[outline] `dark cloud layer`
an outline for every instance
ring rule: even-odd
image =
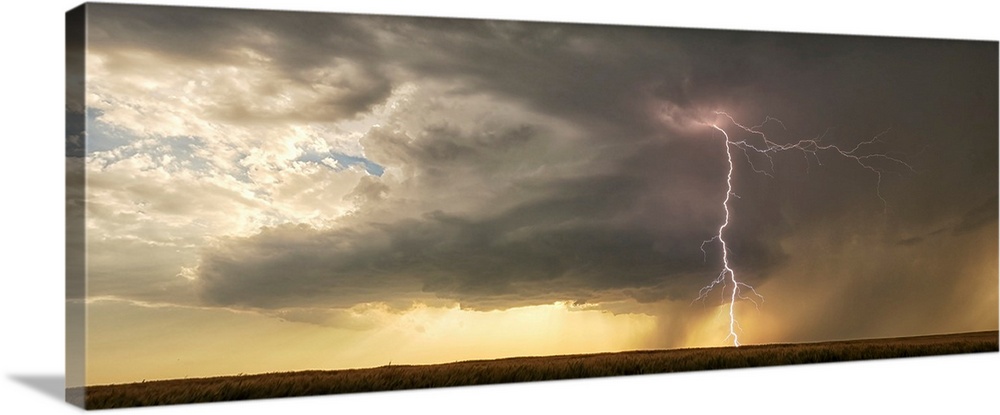
[[[428,212],[419,218],[385,223],[373,223],[330,231],[296,227],[271,229],[253,237],[232,242],[205,255],[199,268],[206,298],[215,303],[263,307],[292,305],[288,302],[322,302],[334,306],[349,306],[360,302],[383,301],[416,288],[439,297],[458,300],[471,307],[494,296],[508,296],[542,302],[564,300],[567,293],[656,286],[668,275],[703,268],[701,256],[697,256],[697,234],[685,241],[676,239],[679,235],[664,234],[627,215],[643,189],[621,177],[588,177],[534,184],[534,192],[545,193],[545,199],[529,201],[488,217],[462,217],[439,211]],[[514,300],[510,305],[524,305]]]
[[[256,113],[248,102],[219,102],[215,116],[229,123],[243,120],[332,122],[354,118],[382,104],[405,84],[433,85],[434,96],[416,95],[387,122],[368,131],[362,141],[368,159],[400,174],[400,181],[367,177],[350,196],[359,210],[330,230],[292,224],[265,229],[255,236],[228,239],[203,251],[197,275],[202,299],[216,305],[274,308],[323,304],[339,308],[376,300],[393,303],[423,295],[457,301],[471,307],[497,308],[567,299],[588,301],[621,294],[642,301],[691,297],[718,271],[718,254],[710,245],[707,260],[699,248],[721,225],[726,169],[722,136],[702,123],[720,121],[712,112],[723,109],[750,126],[770,115],[783,119],[785,128],[768,127],[774,141],[787,142],[824,135],[824,141],[848,147],[888,130],[872,149],[907,161],[916,172],[888,164],[882,179],[851,161],[820,155],[818,160],[795,154],[778,154],[773,178],[755,173],[742,153],[735,153],[733,220],[726,232],[732,260],[751,283],[764,283],[774,276],[789,277],[788,243],[803,229],[820,236],[826,226],[882,236],[885,246],[870,246],[871,251],[918,245],[946,225],[957,235],[997,224],[997,56],[996,43],[411,18],[134,7],[94,8],[94,47],[111,55],[133,47],[201,63],[238,64],[245,48],[271,59],[282,75],[273,88],[289,83],[333,82],[336,87],[318,107],[283,113]],[[448,112],[446,102],[471,103],[484,96],[493,100],[463,120],[426,116]],[[538,115],[532,119],[495,115],[510,108]],[[798,278],[823,280],[822,269]],[[856,272],[878,274],[892,263]],[[953,284],[922,275],[927,284]],[[832,239],[833,250],[850,241]],[[319,77],[324,68],[334,77]]]

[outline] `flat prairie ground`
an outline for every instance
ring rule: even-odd
[[[324,371],[308,371],[156,381],[126,384],[87,386],[84,391],[86,409],[98,409],[270,398],[504,383],[614,376],[829,362],[987,352],[998,352],[998,331],[914,337],[790,344],[749,345],[738,347],[699,348],[537,357],[522,357],[428,365],[395,365],[363,369]],[[79,395],[79,388],[67,392]]]

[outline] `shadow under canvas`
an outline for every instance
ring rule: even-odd
[[[60,401],[64,401],[66,391],[64,375],[60,374],[58,375],[9,375],[10,378],[32,388],[45,395]]]

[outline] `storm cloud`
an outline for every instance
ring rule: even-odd
[[[404,307],[414,301],[450,300],[471,309],[499,309],[564,301],[596,304],[624,299],[640,303],[692,299],[720,270],[718,246],[705,244],[721,227],[728,169],[724,139],[710,124],[726,121],[714,112],[723,110],[745,125],[756,125],[770,115],[783,121],[764,126],[774,142],[816,138],[849,148],[882,133],[869,150],[904,160],[913,170],[889,163],[876,173],[852,161],[826,155],[780,154],[770,161],[734,150],[732,222],[725,232],[733,266],[753,285],[806,287],[831,276],[883,291],[886,270],[908,262],[907,252],[941,253],[940,263],[991,261],[979,252],[926,249],[926,243],[945,237],[997,245],[997,56],[995,43],[421,18],[119,6],[107,8],[93,4],[92,50],[105,70],[134,75],[139,82],[95,88],[98,94],[141,90],[142,78],[170,77],[192,94],[180,104],[205,118],[198,126],[180,116],[162,121],[162,130],[133,131],[158,140],[187,130],[206,155],[217,145],[227,157],[202,161],[244,189],[234,193],[271,215],[230,234],[191,237],[197,258],[186,274],[200,303],[216,306],[273,310],[317,306],[344,309],[372,302]],[[837,261],[810,262],[801,246],[803,233],[823,240],[815,246],[850,257],[880,257],[888,262],[835,270]],[[253,152],[254,126],[277,129],[286,124],[315,126],[271,153]],[[995,274],[961,273],[962,282],[932,276],[941,266],[912,269],[926,285],[995,286]],[[294,166],[299,176],[262,175],[268,166]],[[125,126],[131,114],[108,111],[101,122]],[[856,326],[831,328],[839,333],[867,331]],[[348,154],[356,165],[323,154]],[[953,302],[923,302],[943,311]],[[281,210],[281,202],[294,199],[294,206]],[[858,251],[857,239],[871,244]]]

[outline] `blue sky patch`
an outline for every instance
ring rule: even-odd
[[[332,158],[338,162],[338,170],[342,170],[354,165],[361,165],[369,175],[380,176],[384,175],[384,167],[366,158],[357,156],[353,156],[338,152],[320,153],[307,152],[296,160],[319,163],[326,158]]]

